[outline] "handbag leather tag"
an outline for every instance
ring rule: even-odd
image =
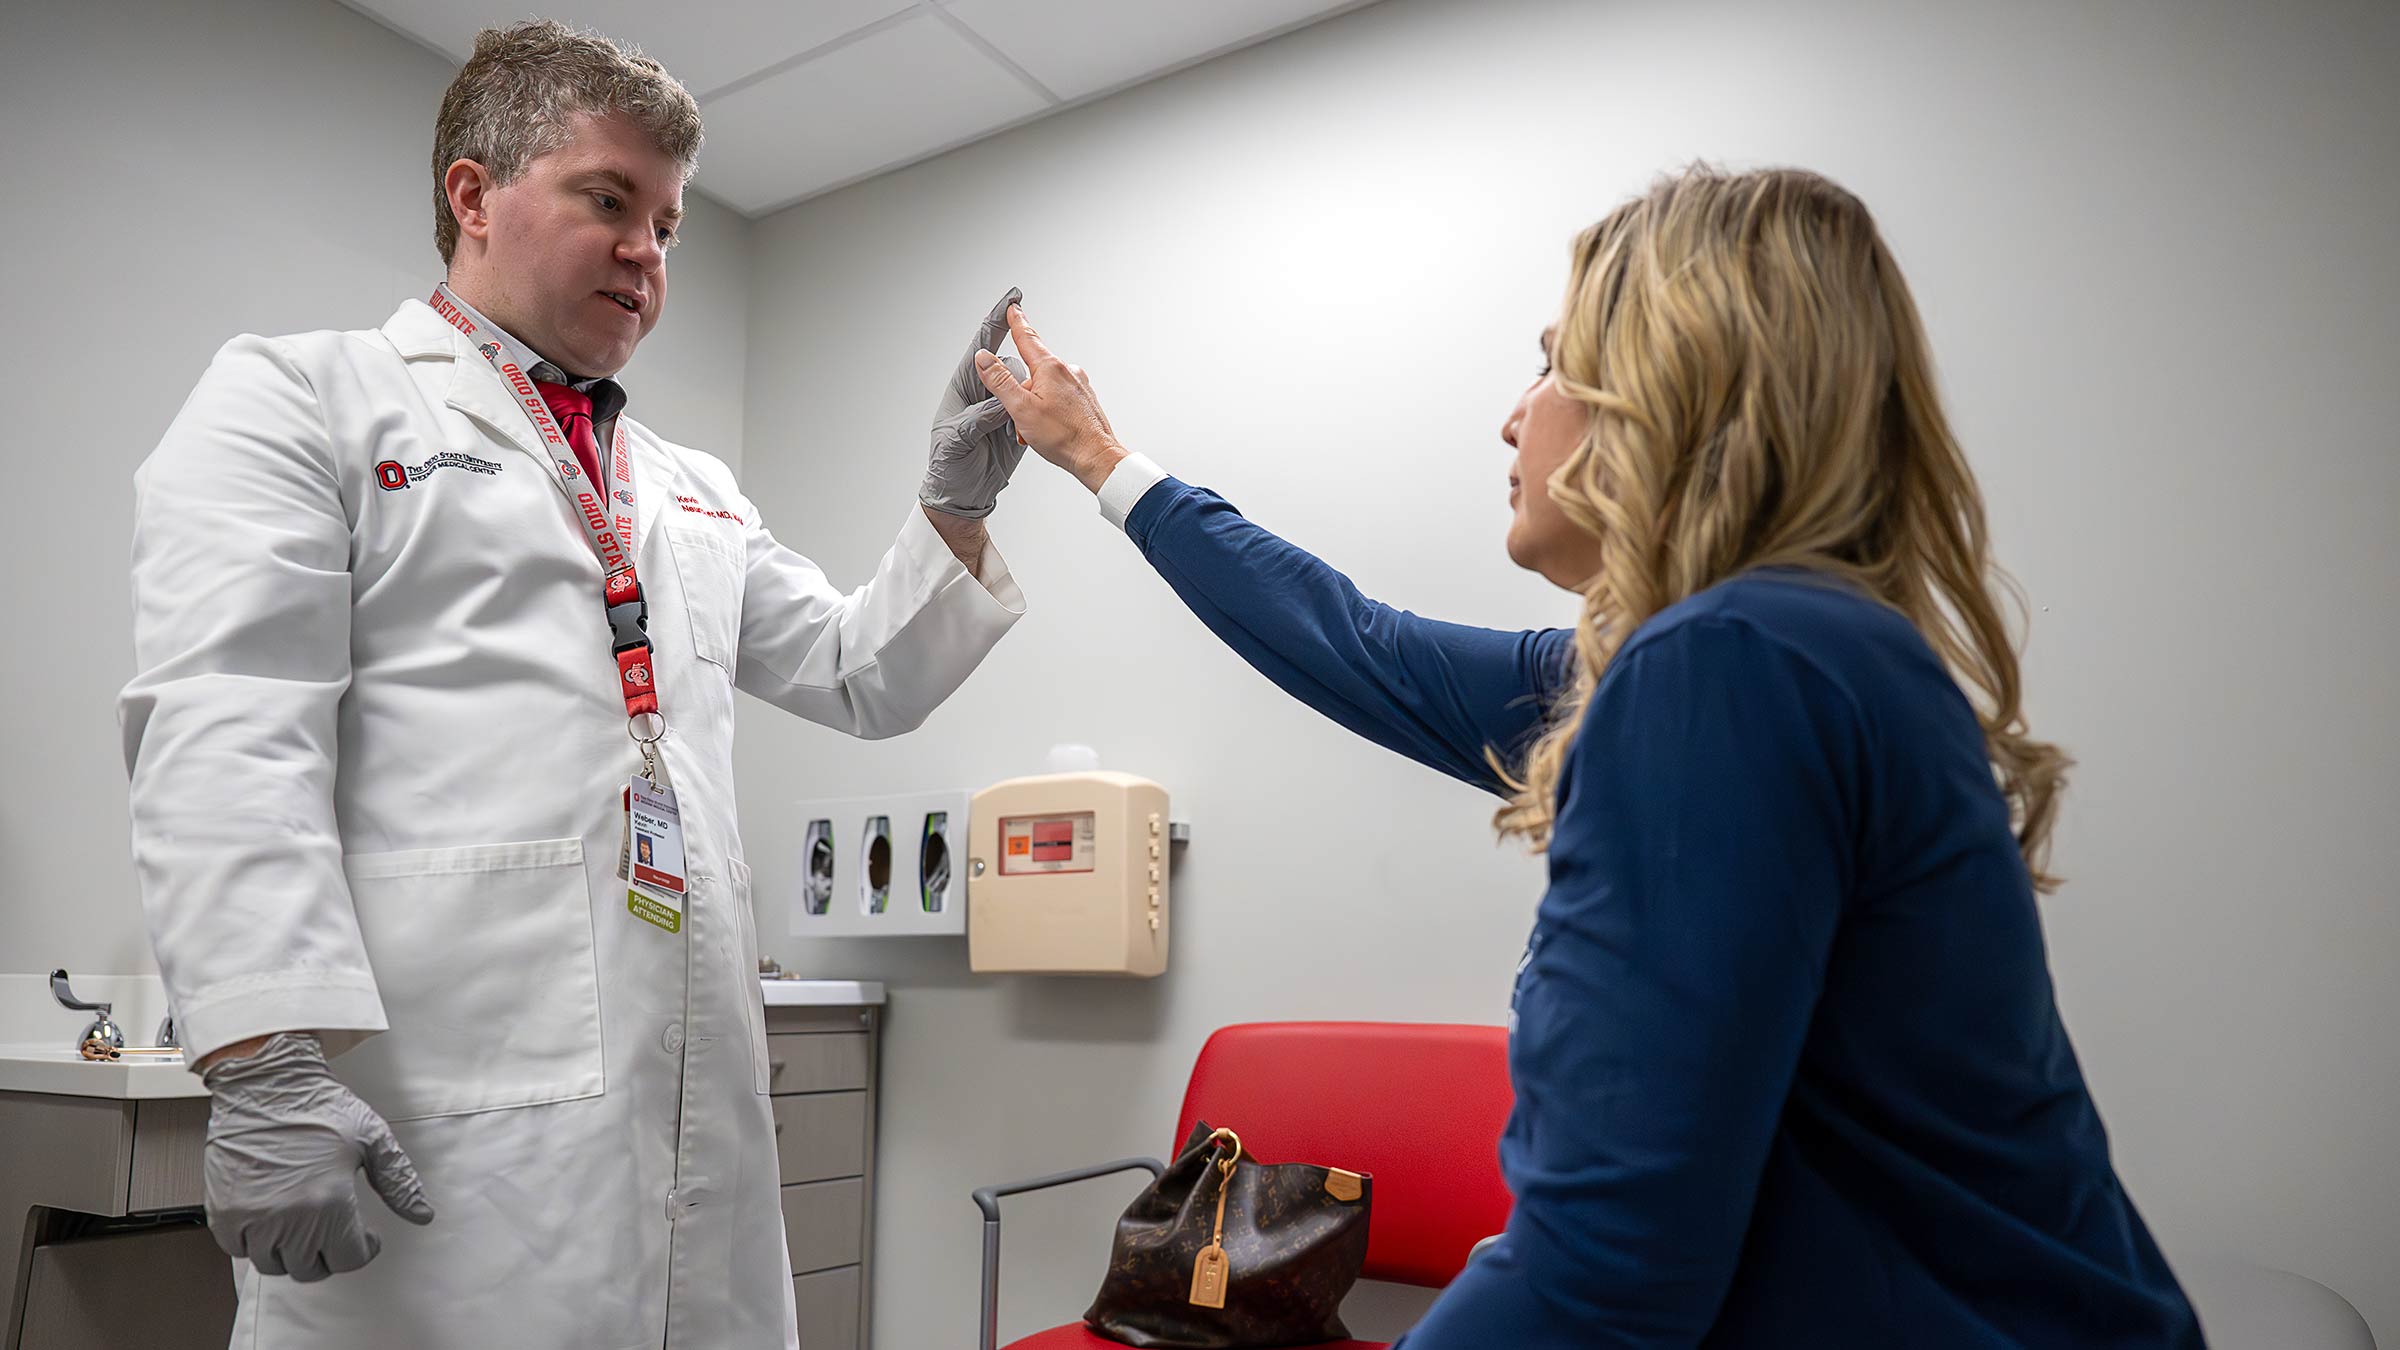
[[[1225,1305],[1228,1280],[1228,1265],[1226,1251],[1213,1242],[1200,1251],[1194,1268],[1189,1302],[1193,1305],[1221,1310]]]
[[[1359,1174],[1336,1168],[1328,1168],[1325,1184],[1325,1191],[1335,1199],[1346,1203],[1358,1200],[1363,1192],[1362,1179]]]

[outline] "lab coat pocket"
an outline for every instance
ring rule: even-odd
[[[739,639],[742,570],[738,541],[668,524],[664,531],[681,583],[687,624],[696,655],[729,673],[735,669]]]
[[[763,989],[758,980],[760,958],[752,900],[751,872],[747,865],[738,859],[727,859],[737,938],[737,953],[741,966],[740,991],[745,999],[745,1021],[751,1045],[755,1093],[768,1096],[770,1089],[770,1065],[763,1012]]]
[[[337,1075],[389,1121],[478,1112],[597,1096],[604,1088],[593,926],[582,840],[561,839],[346,856],[344,862],[358,923],[390,1028],[333,1061]]]

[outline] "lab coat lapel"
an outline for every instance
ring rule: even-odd
[[[500,375],[468,342],[464,335],[453,332],[454,361],[451,378],[445,397],[448,405],[481,423],[537,462],[543,475],[564,495],[566,490],[559,478],[551,457],[542,450],[530,419]]]
[[[383,330],[406,359],[448,356],[452,366],[444,395],[447,405],[480,423],[488,432],[533,459],[564,500],[567,493],[530,420],[498,372],[459,331],[423,301],[411,300],[404,302]]]

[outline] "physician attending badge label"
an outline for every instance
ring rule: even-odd
[[[1004,875],[1093,872],[1096,868],[1096,816],[1090,812],[1044,816],[1005,817],[1000,822],[1001,849],[1000,872]]]
[[[637,775],[628,788],[628,855],[620,862],[620,875],[633,883],[628,894],[628,909],[633,914],[670,932],[679,932],[686,886],[680,818],[674,792]]]

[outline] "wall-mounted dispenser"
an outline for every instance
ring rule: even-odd
[[[949,812],[937,811],[926,815],[919,845],[919,904],[928,913],[940,912],[948,902],[952,883],[952,869],[949,848]]]
[[[1169,874],[1174,846],[1184,839],[1183,827],[1170,821],[1167,792],[1152,780],[1096,768],[1011,779],[978,791],[798,802],[799,881],[788,911],[793,937],[966,935],[971,969],[981,972],[1157,975],[1165,969],[1169,934]]]
[[[1168,946],[1168,891],[1172,834],[1166,790],[1157,783],[1130,774],[1095,770],[1010,779],[975,793],[967,863],[970,968],[978,972],[1076,973],[1154,976],[1164,971]]]
[[[836,853],[833,837],[833,822],[828,816],[809,820],[806,827],[803,881],[802,914],[812,917],[826,915],[830,910],[835,884],[834,864]]]
[[[970,795],[957,791],[797,803],[793,818],[801,822],[799,884],[789,911],[791,933],[796,936],[915,936],[964,934],[966,910],[965,879],[955,860],[964,856]]]
[[[884,914],[888,908],[893,870],[890,819],[888,815],[877,814],[866,817],[861,844],[863,864],[859,874],[859,895],[860,913],[869,916]]]

